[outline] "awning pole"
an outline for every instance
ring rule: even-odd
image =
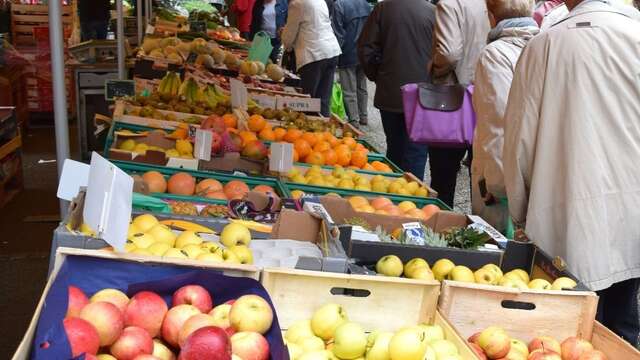
[[[125,37],[124,33],[123,12],[123,4],[122,0],[116,0],[117,20],[117,45],[118,67],[118,74],[120,80],[125,80],[127,77],[125,65],[125,60],[126,56],[125,49]]]
[[[144,1],[142,0],[136,0],[137,18],[137,28],[138,36],[137,38],[138,42],[138,46],[142,46],[143,30],[144,22],[143,24],[142,6]]]

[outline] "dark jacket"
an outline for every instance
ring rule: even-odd
[[[357,53],[357,40],[368,17],[371,11],[371,7],[366,0],[336,0],[334,4],[334,10],[332,20],[334,32],[342,51],[342,55],[340,55],[339,60],[338,67],[342,68],[354,66],[358,64]]]
[[[358,57],[367,77],[376,83],[376,91],[374,104],[378,109],[394,112],[403,112],[401,92],[400,87],[408,83],[414,83],[427,81],[429,77],[427,67],[431,59],[436,7],[432,4],[424,0],[386,0],[377,4],[366,22],[358,41]]]
[[[82,22],[103,21],[108,21],[111,16],[110,10],[111,10],[110,0],[78,0],[78,11],[79,17]]]
[[[262,14],[264,10],[264,0],[256,0],[253,9],[252,21],[251,25],[250,34],[252,39],[257,32],[261,31],[262,25]],[[275,10],[276,12],[276,30],[277,30],[285,26],[287,20],[288,6],[288,0],[276,0]]]

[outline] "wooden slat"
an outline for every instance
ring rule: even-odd
[[[475,352],[471,349],[466,341],[453,327],[442,315],[438,310],[435,319],[434,324],[439,326],[443,329],[446,339],[453,343],[458,349],[462,359],[467,360],[476,360],[477,358]]]
[[[636,360],[640,359],[640,352],[614,333],[598,322],[596,321],[594,326],[592,339],[590,340],[595,348],[601,351],[610,359]]]
[[[0,148],[0,159],[2,159],[8,155],[21,147],[21,137],[22,136],[18,135],[1,147]]]
[[[49,24],[49,15],[27,15],[13,14],[12,19],[14,23],[26,23],[45,24]],[[72,18],[69,16],[62,16],[62,24],[69,24],[72,22]]]
[[[13,13],[22,13],[26,14],[33,13],[43,13],[48,14],[49,10],[48,9],[48,5],[42,5],[20,4],[15,4],[15,3],[11,5],[11,9]],[[61,11],[63,15],[70,15],[72,11],[71,6],[62,6]]]

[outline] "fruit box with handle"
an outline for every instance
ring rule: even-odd
[[[55,266],[26,333],[12,359],[72,359],[87,353],[110,353],[117,358],[132,358],[139,354],[149,354],[153,351],[181,353],[181,359],[193,358],[195,349],[203,345],[212,353],[227,352],[229,346],[241,353],[257,348],[274,360],[286,359],[287,355],[276,314],[268,293],[260,283],[247,275],[255,277],[258,273],[213,266],[204,267],[200,264],[148,262],[134,259],[123,259],[90,251],[60,248],[57,254]],[[246,334],[232,339],[234,333]]]
[[[327,349],[342,358],[364,357],[365,352],[376,351],[378,355],[385,355],[385,349],[393,352],[380,357],[369,354],[368,358],[396,358],[419,358],[408,356],[411,349],[422,353],[417,355],[421,359],[435,359],[433,351],[454,351],[464,360],[476,359],[472,350],[436,309],[440,289],[438,281],[425,281],[378,276],[352,275],[300,270],[271,269],[263,269],[261,282],[270,295],[273,303],[290,352],[298,355],[306,350],[322,351]],[[344,313],[352,325],[334,327],[338,323],[343,323]],[[438,325],[438,330],[434,327],[415,327],[420,324]],[[429,343],[429,349],[419,347]],[[398,346],[403,340],[408,341],[402,346]],[[367,336],[377,330],[377,335]],[[389,332],[397,336],[395,341]],[[310,326],[304,321],[311,319]]]
[[[443,281],[439,304],[439,310],[442,314],[463,337],[468,338],[490,327],[497,327],[505,331],[509,339],[518,339],[529,345],[534,340],[544,337],[555,339],[546,344],[547,350],[551,350],[555,347],[558,353],[559,344],[571,337],[577,337],[591,342],[594,348],[604,353],[609,360],[628,359],[640,359],[640,352],[595,320],[598,298],[595,293],[586,291],[563,291],[521,290],[513,288],[499,288],[495,286],[448,281]],[[471,341],[478,342],[471,337]],[[482,343],[477,344],[482,347]]]
[[[151,114],[146,114],[143,107],[134,105],[124,100],[117,100],[113,114],[113,120],[121,122],[136,125],[146,126],[163,129],[175,129],[186,124],[191,124],[199,128],[200,123],[205,120],[208,116],[163,110],[154,110]],[[147,116],[140,116],[142,115],[149,115]]]

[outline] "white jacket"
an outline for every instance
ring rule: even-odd
[[[531,239],[552,256],[559,256],[566,260],[569,269],[593,290],[602,290],[618,282],[640,277],[640,156],[640,79],[637,74],[640,67],[640,23],[600,1],[583,2],[572,10],[567,18],[532,39],[522,53],[513,80],[505,116],[504,170],[510,213],[516,222],[526,222],[525,231]]]
[[[287,22],[282,33],[282,42],[286,50],[293,48],[295,52],[297,70],[305,65],[320,60],[333,58],[341,54],[341,49],[333,31],[326,2],[323,0],[293,0],[289,2]]]

